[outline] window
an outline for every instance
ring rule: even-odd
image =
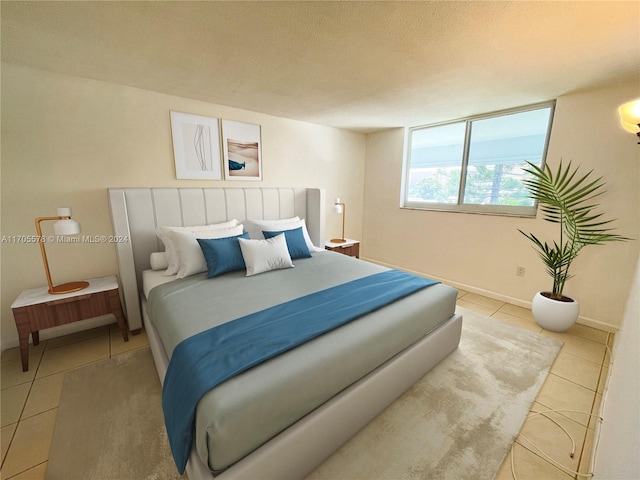
[[[408,132],[402,207],[436,210],[509,215],[536,216],[536,207],[521,180],[526,174],[527,160],[542,167],[545,159],[555,102],[542,104],[435,125],[410,128]]]

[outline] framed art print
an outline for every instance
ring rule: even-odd
[[[171,111],[171,119],[176,175],[177,179],[199,179],[222,180],[222,172],[220,146],[219,119]]]
[[[261,127],[257,125],[222,119],[223,152],[225,177],[228,180],[262,180],[261,135]]]

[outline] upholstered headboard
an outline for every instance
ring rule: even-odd
[[[150,253],[164,250],[162,242],[157,239],[155,231],[157,226],[183,226],[202,225],[221,222],[233,219],[277,219],[298,216],[305,219],[311,239],[316,246],[324,246],[325,194],[323,189],[287,188],[109,188],[108,193],[114,234],[119,240],[116,245],[120,279],[129,327],[133,331],[142,327],[139,295],[142,290],[142,271],[150,268]]]

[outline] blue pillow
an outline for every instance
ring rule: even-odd
[[[199,244],[205,258],[207,266],[207,278],[212,278],[228,272],[246,269],[241,249],[240,248],[238,238],[249,238],[248,233],[244,233],[237,236],[215,239],[206,239],[196,238]]]
[[[301,227],[292,230],[276,231],[263,231],[263,234],[266,239],[274,237],[284,232],[287,245],[291,259],[303,258],[307,258],[312,256],[306,243],[302,229]]]

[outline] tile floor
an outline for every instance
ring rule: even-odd
[[[515,325],[561,339],[564,345],[532,409],[538,413],[552,409],[564,412],[548,414],[574,437],[576,445],[574,458],[570,458],[571,442],[566,434],[548,419],[539,415],[527,419],[513,449],[515,472],[519,480],[566,480],[576,477],[555,466],[529,445],[530,441],[544,449],[554,461],[560,462],[572,470],[587,473],[590,463],[596,423],[595,418],[580,412],[597,413],[609,367],[609,359],[606,343],[612,344],[612,334],[579,325],[562,334],[544,331],[535,324],[529,310],[467,292],[460,292],[458,305]],[[116,324],[40,342],[37,347],[30,346],[29,372],[22,372],[18,348],[14,348],[1,353],[1,436],[0,441],[2,458],[1,479],[24,480],[44,479],[64,375],[66,371],[144,346],[148,343],[144,333],[131,337],[128,343],[123,342]],[[509,455],[497,476],[497,480],[513,479]]]

